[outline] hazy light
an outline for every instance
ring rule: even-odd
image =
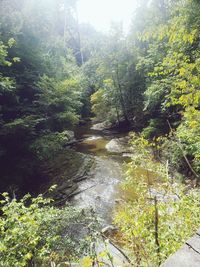
[[[89,23],[95,27],[98,30],[106,32],[109,30],[111,22],[122,22],[123,24],[124,30],[127,31],[130,24],[133,12],[136,6],[136,0],[79,0],[77,6],[79,15],[79,19],[80,23]]]

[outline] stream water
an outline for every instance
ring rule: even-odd
[[[119,191],[119,184],[122,179],[122,172],[124,159],[121,154],[117,154],[109,153],[106,148],[106,144],[112,139],[118,137],[122,137],[128,134],[122,134],[102,131],[100,130],[92,130],[92,124],[88,123],[87,125],[81,126],[75,131],[76,138],[83,140],[72,147],[77,151],[86,154],[92,155],[95,159],[95,164],[90,173],[89,178],[79,183],[79,190],[83,192],[75,196],[72,200],[73,206],[84,207],[91,207],[95,210],[97,215],[102,221],[102,225],[104,226],[112,223],[112,213],[117,200]]]

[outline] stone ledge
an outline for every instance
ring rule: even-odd
[[[191,238],[174,254],[167,259],[165,263],[160,266],[163,267],[200,267],[200,228],[195,235]]]

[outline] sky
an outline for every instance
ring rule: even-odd
[[[133,12],[136,6],[136,0],[79,0],[77,4],[78,11],[79,17],[79,22],[82,23],[89,23],[94,26],[95,29],[104,32],[108,32],[110,27],[111,22],[122,22],[125,31],[128,31],[128,29],[130,25]]]

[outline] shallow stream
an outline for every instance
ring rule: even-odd
[[[118,138],[126,136],[128,134],[118,133],[113,133],[108,131],[96,130],[92,129],[93,124],[89,123],[87,125],[81,126],[75,131],[75,138],[82,141],[77,143],[72,147],[77,151],[86,154],[92,155],[95,159],[95,163],[93,167],[90,172],[89,178],[79,183],[79,191],[83,191],[72,198],[72,204],[79,207],[92,207],[96,212],[102,221],[102,225],[107,225],[112,223],[112,213],[115,205],[119,196],[119,184],[122,179],[122,175],[123,163],[126,159],[119,153],[111,153],[106,149],[106,145],[114,138]]]

